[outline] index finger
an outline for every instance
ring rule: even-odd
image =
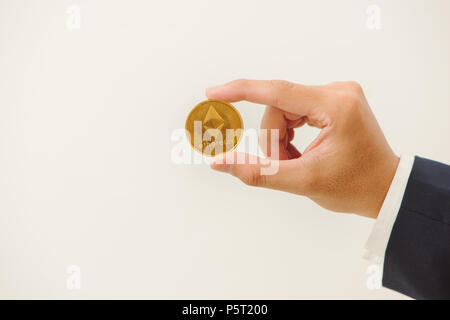
[[[310,86],[302,85],[280,80],[256,80],[239,79],[230,82],[226,84],[213,87],[206,89],[206,96],[210,99],[214,99],[232,102],[240,101],[244,100],[260,104],[272,106],[287,112],[294,113],[303,116],[309,116],[313,110],[323,104],[324,95],[320,86]]]

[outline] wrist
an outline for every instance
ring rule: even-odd
[[[381,166],[374,173],[376,176],[374,180],[376,182],[374,185],[373,200],[366,215],[367,216],[375,219],[377,218],[385,199],[391,185],[399,164],[400,158],[393,153],[389,158],[384,160]]]

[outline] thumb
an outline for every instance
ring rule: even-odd
[[[257,156],[244,153],[233,152],[231,153],[223,154],[215,158],[211,164],[211,168],[217,171],[228,173],[238,178],[246,184],[252,186],[268,188],[301,194],[304,186],[302,174],[308,171],[302,169],[302,162],[301,158],[290,160],[274,160],[261,158]]]

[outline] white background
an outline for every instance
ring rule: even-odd
[[[450,1],[372,0],[318,1],[282,0],[98,1],[26,1],[0,0],[0,298],[266,298],[270,299],[319,298],[405,298],[387,289],[369,290],[366,285],[368,264],[360,257],[374,221],[356,216],[330,213],[302,197],[274,191],[249,188],[230,176],[214,172],[206,165],[175,165],[171,160],[171,133],[182,126],[190,109],[204,98],[204,88],[238,78],[283,79],[306,84],[318,84],[341,80],[359,80],[390,143],[397,153],[412,153],[449,163],[450,75]],[[236,103],[247,128],[258,128],[264,107],[245,103]],[[75,264],[81,267],[81,290],[66,289],[66,267]],[[366,10],[370,4],[380,5],[382,30],[368,30]],[[67,29],[67,6],[74,4],[81,8],[81,29]],[[303,150],[318,131],[303,127],[296,135],[296,144]]]

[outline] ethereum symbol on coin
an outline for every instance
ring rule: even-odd
[[[221,130],[225,123],[223,119],[212,105],[209,108],[203,121],[203,126],[205,130],[212,129],[216,129]]]
[[[214,100],[206,100],[196,105],[190,112],[186,120],[185,128],[189,142],[195,150],[206,156],[213,156],[233,150],[237,145],[242,137],[243,133],[243,121],[238,111],[230,104],[222,101]]]

